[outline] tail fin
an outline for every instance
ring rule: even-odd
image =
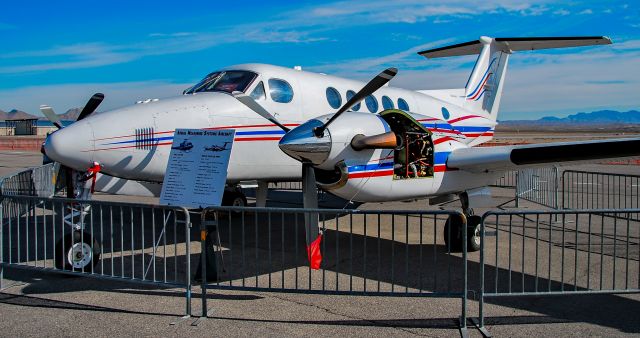
[[[498,111],[509,57],[512,52],[517,51],[597,45],[612,44],[608,37],[595,36],[585,37],[544,37],[522,38],[492,38],[484,36],[477,40],[459,44],[427,50],[417,53],[428,58],[435,58],[478,54],[478,58],[465,87],[463,107],[470,111],[480,113],[488,114],[493,120],[497,120]]]

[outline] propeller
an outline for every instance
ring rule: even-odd
[[[93,113],[104,99],[104,94],[100,93],[95,93],[87,102],[80,113],[76,121],[79,121],[87,117]],[[74,170],[71,168],[61,163],[60,166],[59,173],[61,170],[64,174],[67,193],[67,198],[75,198],[74,193],[73,178]],[[55,126],[59,129],[64,128],[59,117],[49,105],[41,105],[40,110],[47,119]]]
[[[313,128],[313,135],[317,138],[323,137],[328,126],[338,117],[353,106],[372,94],[391,80],[397,73],[397,68],[388,68],[380,73],[370,81],[338,110],[326,123]],[[312,212],[305,214],[305,225],[307,252],[311,268],[318,269],[321,263],[320,244],[322,237],[318,224],[319,218],[317,213]],[[307,160],[302,160],[302,176],[303,208],[308,209],[318,209],[318,201],[317,196],[318,190],[315,179],[314,164]],[[231,93],[237,100],[256,113],[276,125],[289,134],[290,130],[280,122],[270,113],[250,96],[238,91]],[[363,136],[357,140],[353,139],[354,148],[366,149],[377,146],[390,147],[395,147],[396,137],[393,132],[369,137]]]
[[[60,120],[59,116],[55,113],[51,107],[47,105],[40,105],[40,110],[47,119],[55,126],[59,129],[62,129],[63,127]]]
[[[95,93],[88,101],[82,110],[78,117],[76,121],[79,121],[85,118],[94,112],[100,104],[104,99],[104,94],[100,93]]]
[[[75,121],[79,121],[87,117],[95,111],[100,104],[104,99],[104,94],[100,93],[95,93],[88,101]],[[46,105],[41,105],[40,110],[47,119],[59,129],[63,128],[61,121],[59,117],[50,106]]]
[[[397,73],[397,69],[392,67],[384,70],[371,80],[358,92],[341,107],[325,124],[314,129],[314,134],[318,137],[322,137],[326,128],[338,117],[343,113],[361,101],[368,96],[372,94],[391,80]]]

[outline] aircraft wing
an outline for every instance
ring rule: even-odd
[[[457,169],[473,172],[483,172],[502,171],[532,167],[537,167],[551,164],[558,165],[567,165],[585,161],[613,158],[640,156],[640,138],[627,138],[625,139],[611,139],[594,141],[574,142],[550,143],[509,146],[483,147],[467,148],[454,150],[449,156],[446,164],[448,168]]]

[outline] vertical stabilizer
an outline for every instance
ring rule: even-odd
[[[505,52],[492,38],[482,37],[479,40],[482,46],[479,56],[465,87],[465,98],[464,106],[467,110],[475,112],[488,114],[493,120],[497,120],[497,114],[500,102],[509,57],[509,53]]]
[[[515,51],[519,51],[597,45],[611,44],[611,40],[607,37],[599,36],[569,37],[494,38],[483,36],[477,40],[423,51],[417,53],[428,58],[435,58],[478,54],[478,58],[471,74],[464,89],[464,100],[463,107],[470,111],[487,116],[493,120],[497,120],[499,107],[501,99],[509,56]]]

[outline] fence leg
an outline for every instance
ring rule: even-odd
[[[460,320],[460,329],[459,327],[461,337],[468,337],[467,322],[467,304],[468,282],[467,259],[467,231],[468,233],[467,224],[467,220],[466,216],[462,218],[466,221],[464,221],[462,229],[463,254],[463,285],[462,304],[462,308]]]
[[[191,235],[191,228],[192,224],[188,218],[185,222],[185,234],[186,238],[185,242],[186,246],[186,298],[186,317],[191,317],[192,315],[191,301],[192,297],[191,269],[191,255],[190,251]],[[186,217],[189,218],[189,214],[187,210],[185,213]]]
[[[515,208],[518,208],[519,206],[519,195],[518,191],[519,181],[519,171],[516,171],[515,176],[516,185],[515,194]]]
[[[485,247],[485,220],[483,217],[481,224],[481,231],[480,254],[480,280],[479,303],[479,316],[478,320],[472,319],[474,325],[480,332],[484,337],[491,337],[490,333],[486,328],[484,324],[484,292],[485,286],[484,281],[485,265],[484,267],[485,253],[484,251]]]
[[[207,291],[206,287],[207,283],[207,273],[206,269],[207,265],[206,258],[206,243],[207,231],[204,219],[205,219],[206,211],[203,214],[203,219],[201,219],[201,230],[200,232],[201,248],[201,299],[202,303],[201,318],[207,318]]]

